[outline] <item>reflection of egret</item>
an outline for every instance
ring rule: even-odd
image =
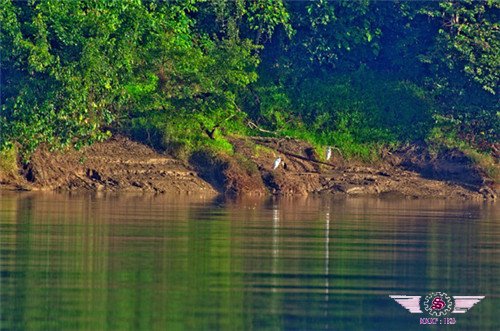
[[[332,153],[332,149],[329,145],[326,150],[326,158],[327,162],[331,157]]]
[[[328,315],[329,291],[329,278],[330,274],[329,267],[329,244],[330,238],[329,240],[330,232],[330,204],[328,204],[327,209],[325,216],[326,225],[325,226],[325,268],[324,272],[325,278],[325,294],[324,298],[326,305],[324,306],[328,308],[324,311],[324,315],[326,316]],[[327,329],[329,329],[328,324],[326,328]]]
[[[276,292],[278,288],[278,281],[279,279],[277,275],[278,273],[279,248],[279,230],[280,212],[276,204],[273,208],[273,212],[272,219],[273,217],[272,228],[272,268],[271,273],[273,274],[272,283],[272,292]],[[273,305],[273,312],[277,312],[277,308]]]
[[[325,290],[326,298],[328,298],[329,288],[329,244],[330,238],[329,240],[330,226],[330,204],[329,206],[328,204],[327,209],[325,216],[326,225],[325,226],[325,275],[326,279],[325,286]]]
[[[273,247],[273,257],[276,257],[279,251],[278,242],[279,227],[279,223],[280,215],[278,207],[276,205],[273,210],[273,241],[272,239]]]
[[[282,160],[281,157],[278,157],[274,162],[273,166],[273,170],[277,169],[281,163]]]

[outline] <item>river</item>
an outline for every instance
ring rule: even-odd
[[[427,325],[421,325],[424,314],[412,314],[392,299],[388,295],[425,296],[431,292],[443,292],[451,296],[486,296],[465,314],[447,314],[447,321],[455,325],[438,325],[437,329],[472,330],[500,330],[499,312],[500,308],[500,207],[492,203],[437,200],[372,199],[337,199],[326,197],[267,198],[231,200],[198,196],[108,195],[78,195],[43,193],[4,193],[0,195],[1,330],[370,330],[433,329]]]

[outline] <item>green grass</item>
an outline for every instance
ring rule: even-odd
[[[15,146],[11,146],[13,147],[3,149],[0,153],[0,173],[8,175],[8,174],[12,175],[16,174],[18,170],[17,159],[18,154]]]
[[[480,151],[473,147],[469,143],[458,138],[456,132],[451,129],[444,129],[440,127],[434,127],[426,139],[431,152],[436,153],[443,149],[447,149],[456,148],[463,152],[473,162],[485,171],[486,175],[496,182],[500,182],[500,167],[497,162],[491,154],[487,152]]]
[[[254,113],[259,113],[266,129],[276,132],[278,136],[287,136],[306,141],[314,146],[319,155],[324,155],[324,146],[332,146],[338,148],[345,159],[366,162],[379,161],[382,147],[423,140],[433,125],[432,115],[438,107],[431,95],[421,88],[396,76],[364,69],[360,69],[354,72],[340,73],[335,76],[319,76],[305,79],[293,89],[279,84],[272,88],[266,85],[256,89],[259,94],[260,106]]]
[[[288,129],[283,131],[283,135],[306,141],[311,144],[322,160],[325,158],[327,145],[338,148],[343,158],[348,161],[374,162],[379,160],[382,143],[368,142],[358,142],[352,134],[348,131],[337,131],[317,133],[311,130],[301,129]]]
[[[497,183],[500,182],[500,166],[496,162],[493,157],[489,154],[483,153],[471,148],[466,147],[461,149],[465,154],[485,171],[488,176]]]
[[[258,144],[254,144],[253,148],[254,150],[255,156],[258,157],[269,155],[275,155],[276,153],[276,151],[266,146]]]

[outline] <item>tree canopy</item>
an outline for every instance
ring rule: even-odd
[[[41,0],[20,1],[0,0],[0,63],[1,73],[0,144],[5,147],[16,143],[28,155],[42,143],[52,148],[79,147],[107,138],[112,132],[124,132],[158,145],[191,144],[201,139],[215,140],[229,132],[252,134],[267,131],[312,139],[319,143],[338,145],[346,149],[356,145],[412,141],[426,138],[433,127],[440,126],[483,147],[498,141],[499,124],[500,0],[476,1],[471,0],[434,2],[332,1],[239,0],[231,1],[184,0],[154,1],[126,0],[107,1]]]

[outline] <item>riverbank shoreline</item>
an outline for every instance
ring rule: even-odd
[[[49,191],[140,192],[179,194],[274,195],[331,194],[341,196],[391,196],[409,198],[436,198],[441,199],[496,200],[498,184],[488,177],[484,171],[461,151],[452,149],[432,153],[425,146],[409,145],[384,152],[379,161],[369,164],[358,161],[346,161],[339,152],[334,150],[332,158],[327,161],[320,157],[310,144],[294,139],[283,139],[260,137],[230,137],[234,152],[230,155],[208,151],[200,151],[183,160],[158,152],[143,144],[122,136],[115,136],[107,141],[95,144],[80,151],[54,152],[41,148],[33,154],[27,166],[21,167],[14,173],[0,175],[0,190]],[[280,156],[281,163],[277,169],[273,169],[274,162]]]

